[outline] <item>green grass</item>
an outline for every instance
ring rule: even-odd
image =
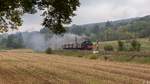
[[[95,60],[99,58],[97,54],[92,54],[94,55],[90,55],[89,58],[90,59],[91,59]]]
[[[84,57],[92,53],[91,51],[87,51],[73,50],[61,50],[59,51],[53,51],[53,54],[63,55],[68,56],[80,57]]]
[[[126,62],[128,61],[130,57],[128,56],[113,56],[112,59],[113,61]]]
[[[138,63],[146,64],[150,64],[150,56],[148,57],[139,57],[141,58],[136,57],[133,61],[133,62]]]
[[[142,38],[137,40],[141,43],[141,50],[143,51],[148,50],[149,52],[150,48],[150,42],[149,38]],[[100,49],[103,49],[105,45],[112,45],[115,49],[116,51],[118,47],[118,41],[107,41],[105,42],[101,42],[100,45]]]
[[[140,43],[142,44],[141,49],[144,50],[150,50],[150,40],[148,39],[139,39]]]
[[[88,59],[95,60],[99,59],[100,60],[105,60],[105,57],[108,57],[108,60],[113,61],[120,62],[124,62],[139,63],[146,64],[150,64],[150,57],[149,53],[147,54],[148,53],[138,52],[112,52],[104,54],[104,52],[100,52],[99,54],[94,54],[90,51],[78,51],[74,50],[76,51],[70,50],[63,50],[65,51],[61,50],[63,51],[53,51],[53,54],[56,54],[62,56],[60,55],[66,56],[70,56],[83,58]],[[135,56],[135,57],[132,56],[136,55]]]
[[[142,56],[144,57],[136,57],[131,59],[131,56],[114,56],[113,59],[113,61],[122,62],[128,62],[135,63],[146,64],[150,64],[150,56],[146,57]]]

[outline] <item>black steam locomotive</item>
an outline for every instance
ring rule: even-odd
[[[90,40],[86,40],[81,43],[80,44],[76,42],[77,43],[71,44],[65,44],[63,47],[63,49],[72,50],[92,50],[93,48],[93,44]]]

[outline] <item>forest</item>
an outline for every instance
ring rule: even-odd
[[[85,35],[89,37],[90,37],[90,39],[94,41],[98,40],[103,41],[104,41],[121,40],[137,38],[141,38],[150,37],[150,23],[149,25],[150,21],[150,16],[143,16],[145,17],[140,17],[128,19],[121,20],[115,21],[109,21],[101,23],[90,24],[84,25],[74,25],[70,28],[68,28],[68,31],[75,34],[80,35]]]

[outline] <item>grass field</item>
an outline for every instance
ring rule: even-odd
[[[60,51],[53,51],[53,54],[58,55],[62,55],[70,57],[70,56],[75,57],[90,59],[96,60],[100,60],[104,61],[105,60],[105,56],[106,58],[107,56],[109,61],[120,62],[136,63],[141,64],[150,64],[150,53],[149,51],[133,52],[120,52],[116,51],[112,52],[106,52],[102,51],[98,53],[100,54],[93,54],[93,52],[91,51],[80,51],[76,50],[78,51],[72,50],[64,50]]]
[[[149,51],[150,49],[150,39],[148,38],[140,38],[142,39],[137,39],[141,44],[141,50],[144,51]],[[106,45],[111,45],[116,49],[117,49],[118,43],[118,41],[104,41],[106,42],[101,42],[100,45],[100,49],[104,49],[102,48]]]
[[[113,62],[98,60],[92,60],[83,58],[71,57],[64,56],[58,55],[49,55],[41,53],[37,53],[33,52],[30,50],[26,50],[22,49],[24,50],[11,50],[1,51],[0,54],[0,84],[150,84],[150,65],[146,64],[127,63]]]

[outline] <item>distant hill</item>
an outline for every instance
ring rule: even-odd
[[[109,21],[100,23],[96,23],[83,25],[72,25],[68,30],[68,32],[75,33],[73,34],[83,35],[83,34],[88,36],[93,40],[102,40],[100,41],[109,40],[116,40],[121,39],[138,38],[149,37],[150,35],[150,15],[147,16],[134,18],[120,20],[114,21]]]
[[[150,37],[150,14],[149,16],[141,17],[134,18],[121,20],[115,21],[109,21],[100,23],[96,23],[83,25],[72,25],[71,27],[67,28],[67,33],[71,33],[82,36],[86,36],[90,38],[93,41],[99,40],[102,41],[107,41],[120,40],[124,40],[134,38],[141,38]],[[50,33],[49,30],[50,29],[44,28],[39,31],[29,32],[20,32],[13,34],[1,34],[0,37],[0,49],[5,49],[18,48],[22,48],[26,47],[27,48],[31,48],[35,49],[42,50],[46,49],[48,46],[42,44],[49,44],[46,42],[51,40],[49,39],[54,35],[51,31]],[[40,43],[41,45],[38,44]],[[54,40],[53,38],[52,40]]]

